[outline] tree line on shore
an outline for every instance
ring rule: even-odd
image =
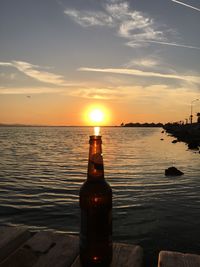
[[[164,124],[160,123],[141,123],[137,122],[135,123],[132,122],[128,123],[121,123],[121,126],[124,127],[163,127]]]

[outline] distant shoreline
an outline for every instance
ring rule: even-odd
[[[161,123],[140,123],[136,122],[138,123],[131,123],[121,124],[121,127],[162,127],[165,125]]]
[[[36,125],[18,124],[6,124],[0,123],[0,127],[81,127],[86,128],[95,127],[94,125],[89,126],[77,125]],[[161,123],[127,123],[129,124],[119,125],[104,125],[99,127],[102,127],[135,127],[162,127],[165,125]]]

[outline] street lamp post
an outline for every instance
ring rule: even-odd
[[[199,99],[195,99],[191,101],[191,110],[190,121],[192,125],[193,115],[193,104],[195,101],[199,101]]]

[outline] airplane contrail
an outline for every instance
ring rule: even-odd
[[[171,1],[176,3],[187,7],[195,10],[200,11],[200,9],[195,7],[182,2],[177,0],[171,0]]]
[[[159,41],[155,41],[147,40],[149,41],[145,41],[149,43],[154,43],[166,45],[179,47],[188,48],[200,50],[200,47],[193,46],[180,44],[176,43],[164,42]]]
[[[139,40],[141,41],[137,43],[141,43],[144,42],[148,43],[152,43],[164,45],[179,47],[186,48],[195,49],[200,50],[200,47],[195,46],[187,45],[176,43],[168,42],[164,41],[148,40]],[[131,47],[131,46],[135,44],[135,43],[130,41],[130,42],[127,43],[127,45]]]

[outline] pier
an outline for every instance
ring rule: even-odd
[[[32,232],[25,227],[14,227],[0,226],[0,267],[81,267],[79,256],[79,237],[76,235],[71,235],[54,231],[44,231]],[[110,267],[144,267],[143,250],[140,246],[136,245],[120,243],[113,243],[113,259]],[[158,267],[200,267],[200,255],[189,254],[185,254],[177,252],[161,251],[158,256]]]

